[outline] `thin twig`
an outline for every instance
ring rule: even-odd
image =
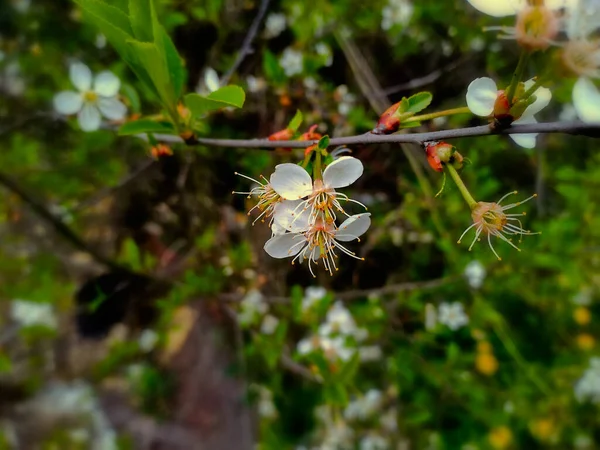
[[[252,52],[252,43],[258,31],[260,25],[268,9],[270,0],[262,0],[257,14],[244,40],[241,48],[233,64],[220,80],[220,85],[223,86],[227,85],[231,77],[239,67],[245,57]]]
[[[405,143],[422,144],[429,141],[444,140],[493,135],[502,135],[536,133],[559,133],[600,138],[600,124],[588,124],[581,122],[550,122],[531,124],[515,125],[505,129],[493,129],[487,125],[465,128],[453,129],[430,132],[407,134],[377,135],[369,133],[353,136],[334,138],[330,140],[330,146],[353,145],[372,145],[388,143]],[[203,145],[221,147],[254,148],[305,148],[317,143],[319,141],[271,141],[267,139],[231,139],[198,138],[187,142],[191,145]],[[160,141],[174,143],[183,143],[182,139],[176,136],[168,135],[154,135]]]

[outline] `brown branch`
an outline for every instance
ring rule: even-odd
[[[330,139],[330,146],[357,145],[374,145],[388,143],[411,143],[421,145],[425,142],[431,141],[494,135],[502,135],[536,133],[548,134],[553,133],[559,133],[600,138],[600,124],[588,124],[581,122],[550,122],[532,124],[516,125],[503,129],[493,129],[487,125],[465,128],[453,129],[429,132],[406,134],[376,135],[369,132],[364,134],[353,136],[334,138]],[[186,142],[191,145],[203,145],[219,147],[255,148],[271,149],[284,147],[291,148],[305,148],[318,142],[316,141],[271,141],[267,139],[232,139],[197,138]],[[175,143],[183,143],[182,139],[176,136],[166,135],[154,135],[159,141]]]

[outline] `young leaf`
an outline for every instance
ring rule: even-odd
[[[170,80],[169,73],[160,51],[154,43],[150,43],[130,40],[126,42],[136,53],[139,60],[152,81],[153,85],[164,105],[168,107],[175,107],[175,102],[174,92]]]
[[[148,42],[154,42],[154,37],[152,24],[151,5],[148,3],[153,1],[151,0],[129,0],[129,14],[131,25],[135,38],[141,41]]]
[[[287,126],[287,129],[289,129],[295,132],[297,131],[303,120],[303,115],[301,111],[297,110],[294,116]]]
[[[408,112],[417,113],[423,110],[428,107],[431,102],[433,97],[431,93],[427,92],[421,92],[416,94],[415,94],[408,98],[409,107],[406,111]]]
[[[153,133],[176,134],[174,127],[170,122],[158,122],[145,119],[135,121],[126,123],[118,129],[118,135],[132,135],[144,133]]]
[[[200,117],[211,111],[217,110],[226,107],[236,107],[240,108],[243,104],[245,99],[245,95],[243,90],[237,86],[226,86],[212,93],[205,97],[197,94],[189,94],[185,96],[185,104],[190,110],[193,117]]]
[[[242,107],[245,101],[245,93],[241,87],[234,85],[229,85],[221,88],[209,94],[206,98],[213,100],[226,104],[229,106],[233,106],[238,108]]]
[[[329,145],[330,139],[328,135],[324,135],[319,141],[318,144],[318,148],[321,149],[325,150],[327,149]]]
[[[156,38],[161,40],[161,44],[164,50],[167,67],[176,98],[179,99],[182,93],[185,82],[185,71],[182,59],[170,37],[162,27]]]
[[[121,86],[121,90],[124,95],[129,102],[129,106],[133,113],[140,113],[141,109],[141,103],[140,98],[138,93],[132,85],[126,83]]]
[[[125,33],[131,36],[132,34],[129,18],[121,9],[117,7],[99,0],[75,0],[84,10]]]
[[[263,70],[265,74],[266,78],[276,83],[279,83],[285,81],[286,77],[284,72],[279,63],[276,57],[271,51],[265,50],[263,54]]]

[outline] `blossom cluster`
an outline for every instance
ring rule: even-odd
[[[338,251],[354,258],[362,260],[342,243],[357,239],[368,230],[371,221],[369,212],[349,216],[343,208],[342,203],[352,202],[364,206],[336,189],[348,186],[357,180],[363,173],[363,165],[358,159],[345,155],[333,161],[322,172],[316,168],[314,181],[304,167],[290,163],[277,165],[273,174],[267,179],[260,181],[241,175],[258,184],[248,192],[239,192],[258,197],[258,203],[250,211],[257,209],[260,213],[255,221],[260,219],[267,220],[273,234],[264,247],[265,251],[274,258],[282,258],[293,257],[292,263],[307,261],[311,274],[315,276],[313,264],[317,265],[321,261],[326,270],[331,274],[338,269],[336,261]],[[347,217],[339,226],[337,222],[339,217]]]

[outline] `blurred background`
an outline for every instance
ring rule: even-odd
[[[72,88],[68,65],[82,61],[95,73],[110,69],[121,81],[120,97],[132,118],[159,113],[156,104],[95,27],[84,20],[76,4],[66,0],[0,0],[0,423],[0,449],[361,449],[421,449],[600,448],[600,359],[596,359],[599,332],[600,166],[600,157],[593,139],[562,135],[539,136],[537,149],[525,150],[501,135],[451,141],[470,162],[462,174],[476,200],[495,201],[511,190],[539,197],[525,205],[525,227],[543,234],[524,238],[521,253],[498,241],[499,262],[484,242],[467,251],[472,236],[459,245],[455,242],[471,222],[469,209],[452,184],[434,199],[443,179],[428,167],[421,147],[395,144],[350,148],[365,166],[365,174],[344,192],[368,206],[374,223],[360,242],[349,244],[365,261],[342,257],[334,277],[320,269],[314,279],[305,266],[269,258],[262,248],[271,231],[246,213],[256,202],[231,191],[248,191],[253,184],[233,173],[268,177],[277,163],[301,161],[302,152],[172,145],[172,155],[155,153],[144,139],[118,136],[110,123],[98,131],[83,133],[75,120],[54,112],[53,95]],[[188,92],[209,93],[231,68],[253,21],[264,12],[252,49],[229,79],[246,90],[244,109],[214,113],[201,127],[205,137],[247,139],[265,137],[285,127],[298,109],[304,113],[303,132],[315,123],[320,133],[338,137],[368,132],[388,105],[423,89],[435,95],[430,111],[465,106],[466,86],[476,77],[489,76],[506,85],[519,58],[517,45],[481,29],[493,25],[511,25],[515,18],[495,19],[480,14],[464,0],[345,0],[306,2],[299,0],[159,0],[160,17],[185,61]],[[552,104],[538,116],[543,121],[575,119],[570,100],[572,81],[555,79]],[[419,132],[482,124],[478,117],[460,115],[423,124]],[[528,76],[543,63],[544,54],[535,57]]]

